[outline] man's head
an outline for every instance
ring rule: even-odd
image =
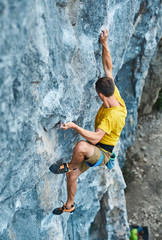
[[[102,77],[104,78],[99,78],[96,83],[95,85],[97,93],[98,93],[102,101],[102,94],[105,97],[109,97],[113,95],[115,90],[115,87],[113,79],[106,77]]]

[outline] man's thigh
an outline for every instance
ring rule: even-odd
[[[88,164],[87,166],[86,161],[92,164],[93,165],[97,163],[101,157],[102,152],[104,157],[102,162],[100,166],[101,166],[107,163],[108,162],[110,157],[109,156],[109,155],[103,152],[97,147],[93,145],[89,144],[89,145],[93,147],[93,153],[89,158],[85,158],[78,166],[78,167],[82,173],[89,169]]]
[[[94,153],[94,147],[96,147],[92,144],[86,141],[82,140],[83,141],[78,142],[75,148],[76,153],[78,153],[79,155],[80,152],[84,154],[85,158],[90,158]]]

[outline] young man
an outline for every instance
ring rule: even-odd
[[[51,171],[56,174],[63,173],[67,172],[67,192],[68,196],[66,204],[59,208],[54,209],[53,214],[61,215],[64,212],[73,212],[75,209],[74,202],[74,198],[76,193],[77,187],[77,178],[84,172],[89,169],[89,165],[93,166],[98,162],[100,166],[105,164],[109,161],[111,153],[119,138],[121,131],[125,124],[125,120],[127,113],[126,107],[124,101],[123,101],[117,88],[114,83],[112,72],[112,62],[110,54],[107,43],[108,31],[107,29],[101,33],[100,37],[100,41],[102,45],[102,58],[103,66],[106,76],[97,80],[96,85],[96,90],[100,98],[103,103],[97,114],[95,121],[95,132],[89,131],[82,128],[72,122],[65,123],[60,126],[62,129],[66,130],[71,128],[75,130],[83,137],[89,141],[81,141],[77,143],[74,150],[71,162],[67,164],[65,163],[60,166],[53,164],[50,168]]]

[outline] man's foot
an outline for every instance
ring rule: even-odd
[[[58,164],[52,164],[49,169],[49,170],[55,174],[57,174],[66,173],[72,171],[67,167],[69,166],[65,163],[63,163],[63,164],[59,166]]]
[[[66,206],[66,204],[65,204],[60,208],[58,208],[54,209],[52,213],[56,215],[60,215],[65,212],[72,213],[75,211],[75,205],[71,205],[71,207],[69,210]]]
[[[55,174],[58,174],[70,172],[73,170],[76,170],[78,168],[70,169],[68,165],[69,164],[63,163],[62,165],[54,164],[51,165],[49,169],[49,170]]]

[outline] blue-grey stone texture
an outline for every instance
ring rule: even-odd
[[[22,0],[0,0],[0,152],[0,239],[7,240],[44,240],[91,239],[95,238],[102,239],[99,234],[102,229],[97,229],[93,232],[91,226],[97,214],[104,207],[100,203],[103,197],[107,199],[107,207],[104,215],[106,240],[128,240],[129,232],[124,194],[125,183],[119,165],[123,167],[126,148],[132,143],[137,120],[137,112],[146,76],[147,77],[150,61],[161,37],[162,29],[161,0],[138,1],[130,0],[104,0],[100,1],[76,0],[32,0],[28,1]],[[66,201],[66,179],[64,175],[58,176],[51,174],[48,169],[51,164],[59,160],[68,162],[72,155],[72,150],[80,138],[76,132],[72,130],[64,131],[59,128],[59,122],[74,121],[80,126],[90,130],[94,130],[94,120],[101,103],[97,103],[94,84],[97,79],[104,75],[102,64],[102,49],[98,39],[101,27],[106,27],[110,30],[108,42],[113,62],[113,74],[122,96],[126,103],[128,110],[128,116],[126,120],[126,124],[116,149],[119,154],[115,169],[109,172],[105,167],[91,169],[80,177],[78,181],[78,190],[76,196],[77,209],[73,215],[52,216],[52,210],[61,204],[60,199]]]

